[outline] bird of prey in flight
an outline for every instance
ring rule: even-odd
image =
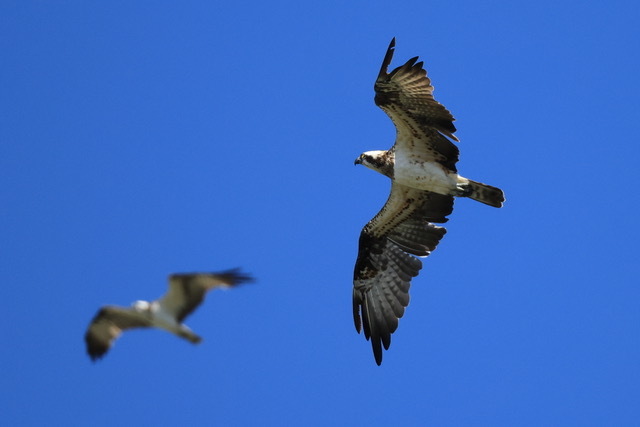
[[[421,62],[415,57],[388,73],[395,46],[395,37],[388,48],[375,84],[375,103],[391,118],[396,128],[396,141],[390,149],[363,152],[355,162],[391,178],[391,191],[385,205],[361,231],[354,274],[353,311],[355,326],[359,334],[362,328],[366,339],[371,341],[376,364],[380,365],[382,360],[382,347],[389,348],[392,335],[409,302],[409,289],[412,278],[417,276],[423,265],[419,257],[429,256],[446,232],[445,228],[432,224],[447,222],[446,216],[452,212],[454,197],[467,197],[494,207],[501,207],[505,199],[502,190],[465,178],[457,173],[456,165],[460,152],[452,141],[457,141],[452,114],[433,97],[433,87]]]
[[[203,339],[181,322],[203,302],[207,291],[216,288],[229,288],[247,282],[252,282],[253,278],[237,269],[225,271],[212,273],[191,273],[173,274],[169,276],[169,290],[164,296],[152,302],[142,301],[135,301],[131,307],[125,307],[108,305],[101,308],[91,322],[85,334],[85,339],[88,354],[93,361],[104,356],[123,331],[134,328],[146,328],[153,327],[163,329],[189,341],[195,344]]]

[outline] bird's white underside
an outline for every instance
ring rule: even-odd
[[[425,161],[414,154],[408,154],[403,150],[396,150],[395,154],[394,175],[394,181],[405,186],[421,190],[426,190],[445,195],[450,195],[457,190],[458,184],[463,183],[467,180],[456,173],[450,171],[438,163]]]
[[[151,320],[156,327],[164,329],[171,332],[175,333],[179,330],[184,326],[177,322],[175,317],[175,313],[171,313],[166,310],[159,302],[155,301],[151,304],[151,312],[152,318]]]

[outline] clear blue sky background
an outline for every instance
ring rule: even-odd
[[[640,96],[640,7],[636,1],[440,2],[298,2],[4,1],[0,6],[0,250],[2,334],[0,404],[6,425],[458,425],[630,425],[640,420],[640,301],[638,247]],[[461,143],[461,174],[504,188],[508,202],[500,211],[469,200],[458,200],[445,237],[413,283],[411,303],[380,368],[375,365],[369,343],[353,329],[351,307],[352,274],[360,229],[387,200],[389,180],[352,162],[362,151],[389,148],[395,136],[391,121],[373,104],[373,83],[391,37],[398,37],[394,67],[419,54],[436,88],[435,97],[454,113]],[[258,283],[227,292],[213,292],[187,323],[206,340],[197,347],[161,331],[136,331],[125,334],[102,362],[91,363],[84,350],[83,333],[99,306],[156,298],[165,292],[168,273],[224,269],[240,265],[258,277]]]

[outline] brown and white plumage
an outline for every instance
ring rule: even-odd
[[[173,274],[169,276],[169,289],[167,293],[157,300],[151,302],[135,301],[131,307],[107,306],[101,308],[91,322],[85,335],[87,351],[93,361],[104,356],[123,331],[134,328],[155,327],[166,330],[188,340],[193,343],[199,343],[202,339],[181,322],[202,303],[207,292],[215,287],[228,288],[244,283],[253,281],[253,278],[237,269],[214,273],[193,273]]]
[[[433,98],[433,87],[421,63],[416,56],[391,72],[387,72],[395,47],[395,37],[388,48],[375,84],[375,102],[394,122],[397,132],[395,144],[391,149],[365,152],[355,161],[389,177],[392,181],[390,196],[381,210],[363,229],[360,236],[358,256],[354,271],[353,310],[355,327],[358,332],[363,330],[367,340],[371,340],[376,363],[380,366],[382,359],[382,348],[389,349],[391,334],[395,331],[409,301],[409,289],[412,277],[417,276],[423,264],[418,257],[427,257],[446,233],[446,228],[432,224],[447,222],[446,216],[452,212],[454,196],[471,198],[495,207],[501,207],[505,197],[500,189],[470,180],[457,174],[456,165],[460,152],[451,140],[458,141],[454,134],[456,130],[451,113]]]

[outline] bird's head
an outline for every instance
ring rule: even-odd
[[[138,300],[133,303],[132,306],[133,309],[139,312],[142,312],[149,311],[150,307],[150,303],[146,301]]]
[[[389,152],[384,150],[377,150],[373,151],[368,151],[363,153],[355,160],[354,164],[356,165],[361,164],[369,168],[384,174],[386,175],[386,172],[390,165]]]

